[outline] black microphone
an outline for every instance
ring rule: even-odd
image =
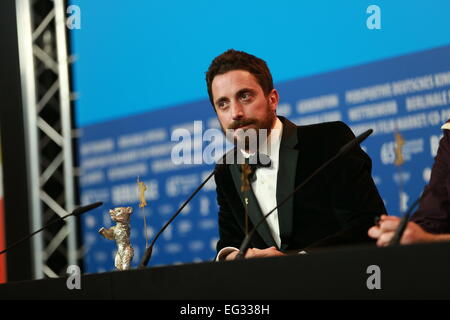
[[[373,131],[372,129],[369,129],[352,140],[340,148],[340,149],[335,156],[328,160],[312,173],[288,195],[275,207],[261,218],[257,224],[253,228],[245,237],[236,256],[235,260],[243,259],[247,250],[254,233],[261,224],[266,221],[267,217],[271,214],[286,202],[299,190],[310,181],[310,180],[327,167],[338,158],[349,151],[353,148],[358,145],[368,137]]]
[[[190,196],[173,215],[164,225],[159,231],[153,239],[150,245],[146,250],[144,255],[138,267],[140,269],[144,268],[147,266],[152,254],[153,248],[155,243],[158,238],[162,233],[179,214],[184,208],[191,200],[203,187],[215,173],[215,168],[205,179],[202,183],[202,184],[198,186]]]
[[[46,225],[40,229],[28,235],[20,240],[17,241],[5,249],[0,252],[0,255],[4,253],[23,242],[27,240],[36,234],[47,228],[52,225],[65,219],[68,217],[73,216],[78,216],[84,213],[100,206],[104,203],[101,202],[96,202],[85,206],[79,207],[73,210],[72,213],[66,215],[62,217],[60,217],[54,221]]]
[[[407,224],[409,221],[410,216],[412,212],[417,206],[424,197],[432,188],[428,187],[421,195],[420,197],[416,199],[414,203],[410,206],[404,215],[401,219],[397,228],[395,232],[388,245],[389,246],[394,246],[399,245],[404,232],[406,229]]]

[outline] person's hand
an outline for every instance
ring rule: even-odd
[[[268,257],[281,256],[286,255],[280,251],[275,247],[274,246],[269,248],[264,249],[250,248],[246,251],[245,258],[261,258]],[[239,251],[234,251],[226,256],[225,260],[234,260]]]
[[[399,217],[383,215],[380,218],[379,225],[371,227],[368,231],[368,235],[372,238],[377,239],[377,246],[383,247],[389,244],[399,224],[401,219]],[[417,224],[413,222],[408,222],[408,223],[400,241],[401,244],[410,244],[422,242],[430,242],[434,240],[434,235],[429,233],[425,231]]]

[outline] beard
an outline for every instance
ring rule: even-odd
[[[262,119],[251,118],[247,118],[233,121],[227,129],[225,130],[221,123],[220,124],[221,128],[227,139],[240,149],[243,149],[247,151],[256,151],[261,144],[266,142],[276,118],[276,113],[268,112],[266,117]],[[242,129],[240,128],[246,126],[246,128]],[[267,105],[268,111],[269,109],[269,105]]]

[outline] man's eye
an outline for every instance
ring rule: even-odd
[[[226,108],[227,104],[226,102],[219,102],[218,104],[218,108],[222,109]]]
[[[241,97],[242,97],[243,100],[247,100],[252,96],[248,93],[243,93]]]

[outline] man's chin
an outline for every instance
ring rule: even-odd
[[[242,149],[247,150],[256,151],[258,147],[259,137],[259,133],[257,129],[253,127],[247,128],[249,129],[241,128],[239,129],[234,132],[233,139],[234,144],[236,145],[238,149]]]
[[[240,150],[244,150],[248,152],[249,152],[251,148],[252,152],[254,148],[252,144],[246,139],[234,139],[234,144],[236,147],[236,148]]]

